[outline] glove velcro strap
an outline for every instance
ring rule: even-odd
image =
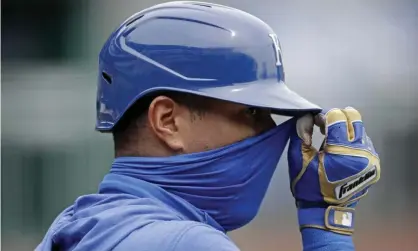
[[[351,235],[354,231],[354,220],[355,210],[352,208],[334,206],[330,206],[327,208],[306,208],[298,210],[298,216],[300,228],[301,230],[305,228],[317,228],[338,233],[340,234]]]

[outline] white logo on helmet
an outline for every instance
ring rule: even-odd
[[[269,34],[269,37],[273,40],[273,44],[276,55],[276,66],[280,66],[282,65],[281,58],[281,50],[280,43],[276,34]]]

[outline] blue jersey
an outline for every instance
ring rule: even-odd
[[[66,250],[77,251],[109,250],[120,251],[130,250],[141,251],[188,251],[192,250],[211,251],[239,251],[237,247],[226,234],[222,227],[208,215],[181,198],[171,194],[156,185],[130,177],[114,174],[108,174],[102,183],[106,183],[106,189],[101,188],[97,194],[86,195],[79,198],[69,207],[59,215],[49,229],[41,244],[37,247],[36,251]],[[304,250],[320,251],[331,250],[353,250],[351,236],[345,236],[317,229],[307,229],[302,232],[304,245]]]

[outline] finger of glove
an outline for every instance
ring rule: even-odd
[[[314,117],[314,124],[319,127],[320,131],[324,136],[325,134],[326,129],[325,126],[326,128],[325,122],[325,118],[324,114],[320,114],[322,113],[318,114]]]
[[[348,135],[349,140],[354,147],[366,149],[376,156],[378,156],[376,151],[370,138],[367,136],[362,119],[362,117],[358,110],[352,107],[347,107],[342,110],[347,117]]]
[[[328,111],[324,114],[325,120],[325,124],[326,144],[343,144],[345,145],[349,143],[348,124],[347,118],[344,112],[341,109],[335,108]]]
[[[310,146],[312,143],[312,138],[314,123],[314,118],[312,114],[307,114],[297,120],[296,126],[296,130],[299,137],[300,138],[302,139],[305,144]]]
[[[341,111],[345,114],[347,120],[348,140],[356,144],[363,144],[365,143],[363,137],[364,128],[362,119],[361,115],[358,110],[355,109],[351,107],[347,107]]]

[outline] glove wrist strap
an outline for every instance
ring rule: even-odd
[[[354,231],[354,224],[355,212],[354,208],[343,207],[333,206],[329,206],[326,208],[302,208],[298,209],[298,213],[299,225],[301,230],[305,228],[316,228],[341,234],[352,235]]]

